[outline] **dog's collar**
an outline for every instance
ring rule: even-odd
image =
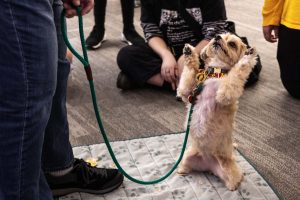
[[[225,76],[228,72],[228,70],[219,68],[220,67],[209,67],[205,70],[206,69],[199,69],[197,74],[196,75],[196,79],[197,85],[203,83],[206,79],[211,78],[220,78]]]
[[[220,78],[224,76],[228,73],[229,70],[223,69],[224,68],[214,67],[208,67],[207,69],[208,75],[210,78],[214,77],[216,78]]]
[[[228,72],[228,70],[219,68],[220,67],[209,67],[205,70],[203,69],[199,69],[198,73],[196,75],[196,80],[197,84],[195,88],[193,89],[192,94],[188,96],[188,99],[191,104],[194,104],[197,96],[201,93],[204,87],[203,82],[204,84],[204,81],[210,78],[221,78],[225,76]]]

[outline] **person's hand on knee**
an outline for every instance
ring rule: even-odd
[[[172,54],[171,53],[166,55],[165,55],[162,60],[163,60],[161,68],[161,75],[163,79],[171,84],[173,90],[176,90],[177,86],[178,68],[176,60]]]

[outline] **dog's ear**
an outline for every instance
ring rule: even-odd
[[[205,61],[208,57],[207,52],[208,47],[207,46],[209,45],[207,45],[201,50],[200,54],[200,58]]]

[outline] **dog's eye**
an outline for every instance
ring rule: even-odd
[[[236,48],[237,47],[235,42],[232,42],[232,41],[228,43],[229,46],[233,48]]]

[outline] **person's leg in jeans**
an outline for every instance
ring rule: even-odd
[[[41,159],[45,128],[48,121],[50,112],[52,99],[56,85],[57,61],[57,49],[56,36],[51,5],[50,0],[28,1],[10,0],[12,1],[0,1],[0,39],[0,138],[0,198],[7,200],[31,200],[52,199],[52,196],[41,171]]]
[[[60,28],[60,18],[62,10],[62,4],[60,0],[54,0],[53,9],[54,17],[57,29],[58,53],[57,85],[53,99],[53,100],[50,118],[45,132],[45,136],[42,159],[42,165],[48,182],[54,196],[60,196],[75,192],[86,192],[99,194],[103,194],[111,191],[120,186],[123,181],[123,176],[115,169],[103,169],[92,167],[82,160],[74,159],[71,145],[69,141],[69,130],[67,116],[66,103],[67,83],[70,70],[70,65],[66,58],[66,47],[63,40]]]
[[[279,28],[279,36],[278,47],[277,58],[279,63],[281,75],[281,79],[284,86],[291,96],[300,99],[300,44],[300,30],[292,29],[288,28],[282,24]]]
[[[52,107],[50,117],[45,132],[45,139],[43,147],[42,162],[42,167],[45,172],[62,170],[68,168],[73,165],[74,159],[73,153],[71,145],[69,141],[69,129],[67,117],[66,102],[67,85],[70,68],[70,64],[66,57],[66,53],[67,49],[65,44],[63,38],[60,26],[60,19],[63,8],[61,0],[54,0],[53,4],[53,8],[54,18],[56,29],[57,35],[58,53],[57,84],[54,97],[53,96]]]

